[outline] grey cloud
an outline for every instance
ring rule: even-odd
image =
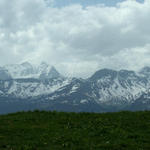
[[[139,3],[135,1],[130,1],[130,0],[119,3],[113,7],[108,7],[103,5],[99,5],[84,7],[80,5],[71,5],[64,7],[58,8],[50,6],[48,7],[43,0],[19,0],[21,1],[13,0],[1,0],[0,5],[0,64],[13,63],[18,63],[22,61],[32,61],[34,64],[44,60],[56,66],[62,73],[66,74],[68,73],[73,76],[83,76],[85,77],[91,74],[97,69],[105,67],[118,69],[121,68],[130,68],[137,69],[145,65],[150,65],[149,61],[150,37],[150,22],[149,18],[150,14],[150,1],[147,0],[143,3]]]

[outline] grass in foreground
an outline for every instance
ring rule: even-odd
[[[127,112],[111,113],[101,114],[87,113],[83,113],[75,114],[77,113],[47,112],[40,112],[37,111],[33,112],[23,112],[12,114],[0,116],[0,150],[150,150],[150,112],[147,111],[143,112]]]

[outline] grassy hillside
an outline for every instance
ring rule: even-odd
[[[109,113],[103,114],[81,113],[78,114],[72,113],[44,112],[45,111],[40,112],[37,111],[33,112],[23,112],[19,113],[0,116],[0,150],[150,150],[150,112],[129,112]]]

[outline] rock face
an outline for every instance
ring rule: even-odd
[[[89,78],[85,80],[84,79],[70,78],[63,77],[54,67],[47,64],[43,62],[38,66],[32,66],[30,63],[26,62],[19,65],[8,65],[0,68],[0,113],[7,112],[32,109],[56,110],[65,111],[74,111],[78,112],[82,111],[91,112],[105,112],[109,111],[132,110],[141,110],[150,109],[150,67],[144,67],[140,72],[136,72],[127,70],[123,70],[117,71],[109,69],[103,69],[98,71]]]

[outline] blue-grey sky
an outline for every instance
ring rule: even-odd
[[[55,0],[55,6],[57,7],[61,7],[70,5],[75,4],[80,4],[84,6],[94,5],[101,4],[105,4],[107,6],[115,6],[117,3],[125,1],[126,0]],[[143,0],[138,0],[136,1],[142,3],[145,1]]]
[[[43,61],[45,61],[54,66],[63,74],[81,77],[87,77],[97,70],[102,68],[123,69],[132,69],[137,70],[144,66],[150,66],[150,0],[141,1],[129,0],[124,1],[114,0],[47,0],[47,2],[44,0],[0,0],[0,66],[12,63],[20,63],[24,61],[28,61],[37,64]],[[103,3],[105,5],[98,5]]]

